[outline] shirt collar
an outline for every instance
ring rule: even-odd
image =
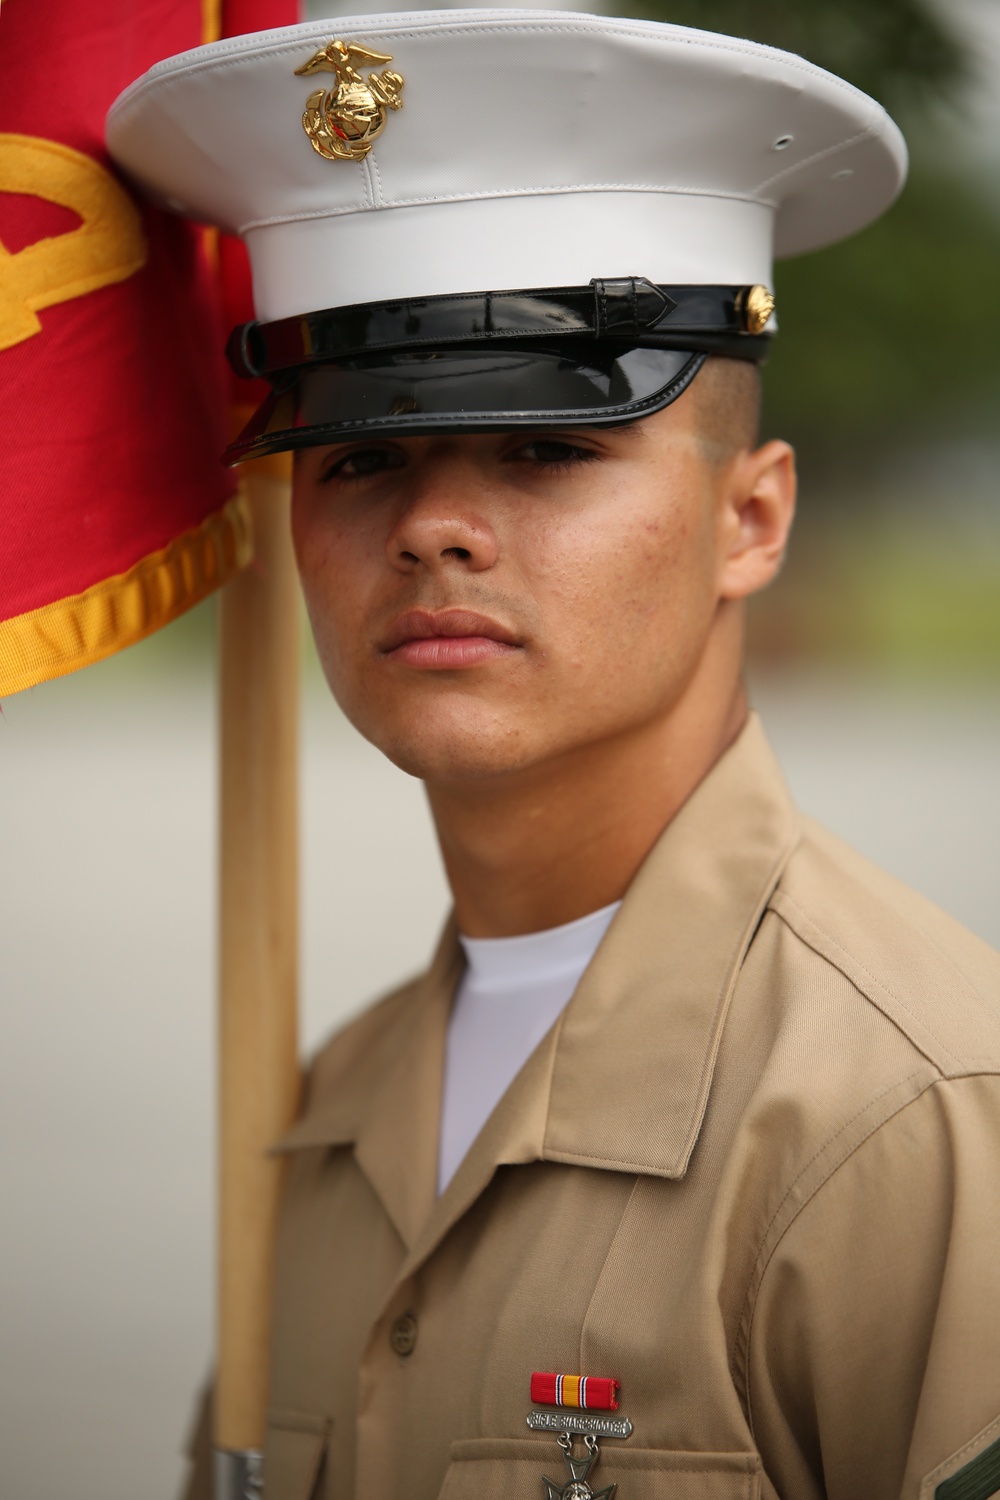
[[[463,960],[453,922],[448,922],[429,972],[394,1002],[391,1015],[381,1006],[335,1042],[320,1064],[305,1115],[279,1145],[282,1149],[353,1142],[357,1158],[412,1253],[426,1252],[485,1187],[498,1165],[543,1160],[671,1178],[684,1177],[704,1116],[728,1006],[749,943],[799,834],[798,817],[759,723],[754,715],[667,827],[641,868],[563,1015],[506,1094],[439,1201],[435,1201],[435,1172],[446,1025]]]

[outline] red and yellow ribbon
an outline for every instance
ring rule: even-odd
[[[534,1403],[565,1408],[592,1410],[618,1410],[617,1392],[621,1389],[619,1382],[612,1378],[539,1372],[531,1374],[530,1393],[531,1399]]]

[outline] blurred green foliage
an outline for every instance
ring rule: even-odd
[[[663,0],[646,0],[641,13],[655,19],[740,36],[795,52],[841,76],[873,96],[891,110],[924,105],[932,98],[953,98],[970,76],[971,62],[966,45],[944,19],[943,11],[920,0]]]
[[[844,244],[778,264],[776,282],[781,329],[765,374],[765,419],[768,433],[795,440],[807,468],[820,465],[843,472],[870,461],[873,449],[995,426],[1000,393],[1000,223],[961,178],[930,169],[917,161],[906,190],[882,220]]]
[[[851,664],[884,673],[990,678],[993,695],[1000,658],[1000,531],[984,532],[976,545],[968,535],[954,534],[943,520],[925,512],[900,525],[900,512],[879,505],[877,498],[862,490],[857,507],[826,506],[795,537],[792,560],[775,585],[751,601],[750,655],[758,666],[779,667],[806,662],[818,667]]]
[[[879,223],[839,246],[779,264],[775,280],[781,329],[765,378],[767,432],[789,437],[798,447],[807,479],[821,473],[828,483],[917,435],[923,441],[994,424],[1000,385],[1000,217],[961,162],[961,141],[947,110],[959,101],[975,67],[966,42],[949,24],[946,10],[917,0],[650,0],[643,13],[656,19],[735,34],[800,53],[871,93],[892,111],[911,140],[911,177],[899,201]],[[636,6],[625,0],[621,8],[635,14]]]

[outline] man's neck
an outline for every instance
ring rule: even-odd
[[[455,784],[428,784],[427,790],[461,931],[471,937],[499,937],[544,930],[576,919],[620,899],[659,835],[742,728],[748,711],[743,683],[735,681],[728,695],[688,695],[664,721],[614,739],[593,744],[515,774]]]

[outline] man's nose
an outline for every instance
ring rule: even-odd
[[[451,482],[431,478],[414,486],[387,539],[387,557],[393,567],[408,572],[424,568],[434,572],[457,566],[466,571],[482,571],[492,567],[498,558],[498,539],[485,507],[475,493],[475,481],[469,476],[463,481],[456,476]]]

